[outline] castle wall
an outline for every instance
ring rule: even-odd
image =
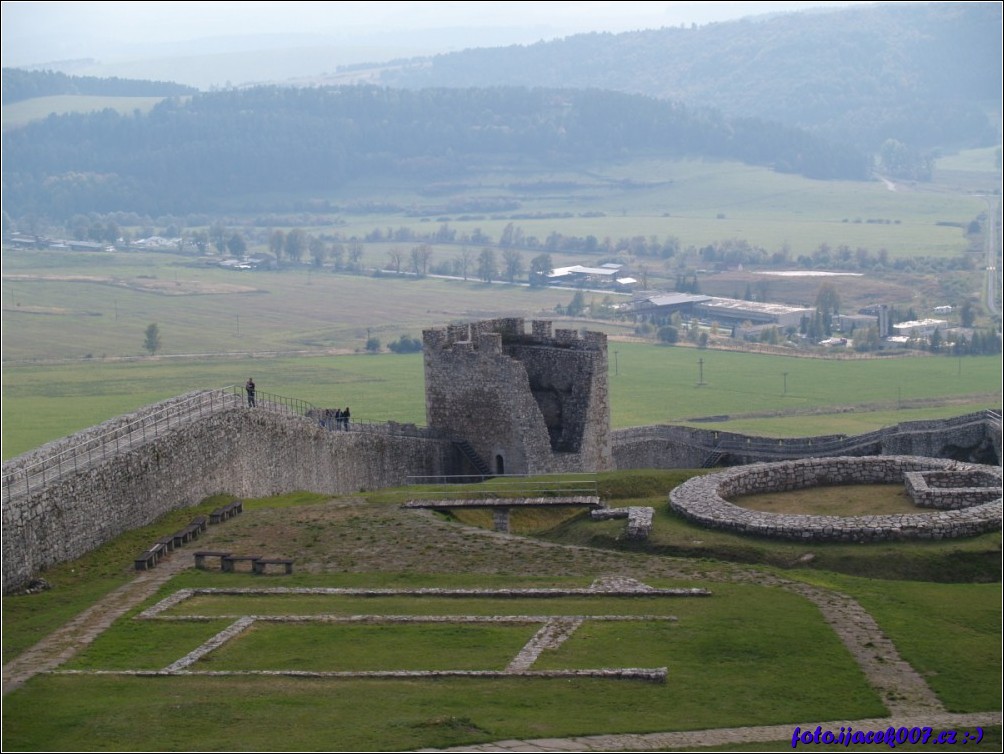
[[[434,475],[454,472],[457,462],[453,446],[447,441],[356,432],[330,432],[305,419],[263,411],[231,409],[187,423],[134,450],[124,451],[77,473],[71,474],[29,496],[15,498],[2,506],[3,593],[18,589],[46,567],[80,556],[124,532],[149,524],[170,510],[194,505],[213,493],[226,493],[242,497],[259,497],[300,490],[337,494],[404,484],[407,475]]]
[[[993,465],[1001,462],[1001,426],[979,413],[943,420],[907,422],[859,436],[832,435],[781,439],[748,436],[734,433],[679,426],[659,425],[618,430],[611,433],[613,461],[617,469],[646,468],[699,468],[709,461],[716,465],[729,466],[813,456],[836,456],[906,455],[949,459]]]

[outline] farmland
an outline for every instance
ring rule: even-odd
[[[582,238],[675,237],[681,252],[664,259],[611,254],[594,261],[582,252],[554,250],[554,266],[617,259],[650,284],[670,291],[681,274],[696,275],[703,262],[697,248],[735,238],[797,257],[822,244],[887,252],[889,260],[973,259],[958,269],[874,269],[863,275],[828,278],[848,311],[876,301],[923,314],[946,302],[957,304],[980,289],[975,251],[961,229],[986,208],[983,198],[967,194],[993,173],[992,152],[977,150],[944,158],[942,173],[951,179],[919,188],[881,183],[821,182],[731,163],[650,159],[599,166],[593,171],[539,173],[510,166],[481,166],[465,183],[435,188],[403,178],[359,184],[331,197],[260,197],[260,202],[317,207],[313,212],[273,213],[266,220],[236,219],[230,229],[245,236],[251,252],[268,249],[269,230],[302,228],[312,235],[362,239],[378,227],[384,240],[361,243],[361,268],[355,275],[326,266],[288,264],[276,271],[222,270],[218,256],[158,251],[127,252],[3,251],[3,454],[5,458],[121,413],[190,390],[241,383],[252,373],[264,390],[322,405],[353,405],[360,418],[424,421],[420,357],[362,353],[373,338],[385,347],[400,336],[419,337],[423,328],[494,316],[556,319],[558,326],[603,330],[610,339],[612,424],[616,427],[728,415],[719,428],[770,435],[853,433],[912,419],[953,415],[1000,405],[1000,357],[954,359],[917,357],[850,362],[666,348],[638,338],[630,318],[564,319],[558,315],[576,291],[479,282],[472,264],[468,280],[389,273],[394,253],[406,259],[416,243],[390,240],[401,229],[420,235],[447,224],[460,238],[477,230],[496,240],[510,223],[540,240],[556,232]],[[706,294],[737,297],[752,289],[777,301],[811,306],[821,283],[818,278],[773,276],[734,268],[702,271],[696,279]],[[520,213],[447,213],[452,196],[476,200],[502,196],[521,205]],[[431,243],[432,264],[478,255],[480,245]],[[586,304],[611,307],[629,300],[624,294],[586,291]],[[163,344],[153,357],[144,351],[144,330],[156,322]],[[362,208],[377,197],[391,210],[367,214]],[[523,250],[524,270],[535,251]]]

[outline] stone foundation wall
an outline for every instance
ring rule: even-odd
[[[968,536],[1001,529],[1002,508],[999,469],[932,458],[885,456],[861,458],[853,457],[808,459],[737,467],[688,480],[670,493],[669,502],[671,509],[704,526],[760,536],[810,542],[834,541],[861,542],[913,539],[943,539]],[[956,510],[865,516],[777,514],[747,509],[728,500],[748,494],[787,491],[825,485],[903,483],[905,474],[931,471],[969,472],[988,475],[996,481],[991,501]]]
[[[985,472],[946,471],[940,472],[908,472],[904,474],[904,482],[908,494],[915,504],[921,507],[944,509],[961,509],[992,501],[1001,497],[1000,476]]]

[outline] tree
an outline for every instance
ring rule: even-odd
[[[817,294],[816,303],[816,312],[820,316],[822,325],[822,332],[819,337],[823,335],[828,336],[832,334],[832,317],[839,314],[840,304],[840,297],[832,283],[826,282],[820,286]]]
[[[390,258],[390,263],[396,274],[400,274],[401,270],[401,264],[403,260],[403,254],[400,249],[394,247],[388,250],[388,255]]]
[[[497,269],[494,252],[490,247],[484,247],[478,257],[478,274],[480,279],[484,282],[490,284],[497,275]]]
[[[315,266],[319,268],[323,266],[328,254],[328,246],[322,238],[318,237],[311,237],[309,241],[309,250]]]
[[[584,313],[586,306],[584,299],[584,295],[582,291],[576,291],[572,299],[566,308],[566,313],[570,316],[579,316]]]
[[[506,274],[510,283],[514,283],[517,276],[521,274],[523,270],[522,254],[514,249],[510,248],[506,248],[503,252],[503,261],[505,266]]]
[[[275,257],[276,261],[281,261],[283,257],[285,249],[285,235],[283,231],[277,229],[270,234],[269,241],[269,248],[271,252]]]
[[[297,228],[289,231],[286,235],[284,245],[285,251],[288,258],[294,262],[301,262],[309,245],[309,240],[307,234],[301,229]]]
[[[659,328],[657,333],[659,340],[664,343],[673,344],[677,343],[679,339],[679,332],[677,328],[669,325]]]
[[[367,339],[365,347],[367,352],[372,353],[378,353],[381,349],[381,343],[380,339],[374,336],[372,336]]]
[[[234,232],[228,240],[227,243],[227,249],[231,255],[237,257],[242,256],[245,254],[247,247],[245,240],[239,232]]]
[[[410,353],[422,351],[423,347],[422,341],[416,338],[412,338],[405,334],[402,334],[397,341],[393,341],[388,344],[388,349],[395,353]]]
[[[160,348],[162,344],[158,324],[152,323],[146,327],[145,334],[144,347],[153,357]]]
[[[413,248],[411,252],[412,265],[414,273],[418,276],[423,277],[427,274],[428,266],[433,253],[432,247],[426,243]]]
[[[960,320],[962,326],[968,328],[972,327],[975,321],[977,312],[974,302],[970,299],[963,303],[960,309]]]
[[[553,271],[553,265],[551,257],[547,252],[536,256],[530,261],[529,282],[531,286],[546,286],[548,275]]]
[[[218,221],[213,223],[209,230],[209,236],[212,243],[215,247],[220,255],[224,253],[226,249],[227,232],[225,227]]]
[[[473,258],[473,254],[465,244],[461,249],[459,260],[460,267],[464,281],[468,280],[468,274]]]
[[[364,248],[362,244],[357,241],[352,241],[349,246],[349,268],[358,273],[362,271],[362,258],[364,254]]]
[[[935,329],[930,338],[930,350],[934,352],[940,351],[942,346],[943,340],[940,329]]]

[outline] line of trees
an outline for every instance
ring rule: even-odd
[[[357,86],[301,89],[270,87],[220,91],[166,99],[147,113],[120,114],[110,109],[96,113],[59,115],[3,132],[5,211],[14,218],[32,214],[63,221],[78,213],[128,211],[151,214],[230,210],[257,194],[332,190],[355,178],[377,174],[416,176],[433,183],[466,173],[474,160],[519,157],[547,165],[575,166],[633,153],[734,159],[818,178],[865,178],[871,159],[857,150],[836,146],[806,132],[756,120],[729,121],[716,113],[686,108],[676,103],[608,91],[534,90],[512,87],[407,91]]]

